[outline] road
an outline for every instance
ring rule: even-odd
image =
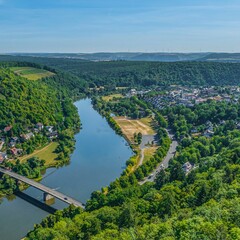
[[[77,207],[86,208],[83,206],[85,205],[80,202],[68,196],[50,188],[43,185],[33,180],[27,178],[11,171],[1,168],[0,167],[0,172],[4,174],[6,174],[13,178],[25,183],[33,187],[51,195],[52,196],[60,200],[69,204],[72,204]]]
[[[144,135],[142,136],[142,140],[140,145],[139,147],[141,151],[141,156],[140,160],[138,164],[138,167],[142,165],[144,158],[144,149],[148,148],[147,144],[148,145],[149,144],[153,144],[151,143],[156,141],[156,134],[153,135]]]
[[[170,159],[174,157],[178,143],[176,140],[173,140],[174,135],[171,133],[169,129],[167,129],[167,132],[170,139],[172,139],[172,142],[169,149],[167,154],[163,160],[151,174],[142,181],[138,183],[141,185],[147,182],[153,182],[156,177],[157,173],[159,172],[162,167],[165,168],[167,168],[169,164]]]

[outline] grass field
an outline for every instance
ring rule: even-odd
[[[150,118],[144,118],[136,120],[131,120],[124,117],[114,117],[115,120],[122,130],[123,133],[130,142],[133,143],[134,141],[134,133],[138,133],[141,132],[143,136],[144,135],[151,135],[155,133],[155,132],[152,126],[153,126],[153,120]]]
[[[158,148],[159,147],[155,146],[153,147],[149,147],[144,149],[144,161],[143,159],[144,162],[150,160],[150,159],[155,153]]]
[[[55,165],[54,164],[58,155],[55,153],[54,152],[58,145],[58,143],[56,142],[51,142],[50,144],[43,148],[35,151],[31,154],[24,156],[20,158],[19,158],[21,162],[23,162],[32,157],[37,157],[46,161],[46,165],[49,166]]]
[[[108,102],[109,101],[113,100],[113,98],[117,98],[118,99],[123,98],[123,95],[121,94],[111,94],[113,95],[103,96],[102,98],[103,100]]]
[[[30,67],[14,67],[10,68],[14,73],[26,78],[30,80],[38,80],[42,78],[47,77],[54,75],[54,73],[47,71],[43,69],[34,68]]]

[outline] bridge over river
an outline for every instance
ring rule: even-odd
[[[72,204],[77,207],[80,207],[84,209],[84,204],[64,194],[50,188],[45,186],[44,185],[33,180],[27,178],[11,171],[1,168],[0,169],[0,173],[6,174],[13,178],[29,185],[44,192],[45,199],[49,195],[56,198],[68,204]]]

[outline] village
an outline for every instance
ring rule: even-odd
[[[142,94],[144,99],[147,102],[151,103],[155,107],[160,110],[167,106],[182,105],[189,107],[191,107],[197,104],[205,102],[209,100],[221,101],[225,101],[229,102],[238,103],[240,96],[240,89],[238,86],[222,87],[210,87],[194,88],[190,88],[179,86],[170,86],[168,90],[158,94],[155,90],[153,95],[147,93],[151,92],[146,90],[143,94],[141,92],[137,92],[137,94]]]
[[[2,130],[0,130],[0,164],[7,160],[12,160],[17,158],[25,154],[22,148],[21,147],[22,144],[33,139],[38,135],[46,136],[49,142],[53,141],[54,139],[58,138],[58,132],[59,131],[55,130],[54,126],[45,126],[41,123],[37,123],[33,128],[28,128],[27,133],[21,134],[18,136],[12,136],[12,131],[11,131],[13,127],[12,125],[7,126]]]

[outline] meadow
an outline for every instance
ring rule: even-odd
[[[47,77],[54,75],[55,74],[46,70],[37,68],[29,67],[11,67],[13,68],[9,68],[16,74],[19,75],[28,79],[29,80],[38,80],[42,78]]]
[[[110,94],[112,95],[103,96],[102,99],[107,102],[110,101],[115,100],[113,99],[118,99],[123,98],[123,95],[121,94]]]
[[[56,164],[56,159],[58,156],[56,152],[55,154],[56,147],[57,149],[58,143],[56,142],[51,142],[50,144],[40,149],[36,150],[31,154],[24,156],[20,158],[19,158],[21,162],[25,162],[28,159],[33,157],[37,157],[42,160],[45,160],[46,162],[46,166],[51,167],[49,166],[54,166],[55,162]]]

